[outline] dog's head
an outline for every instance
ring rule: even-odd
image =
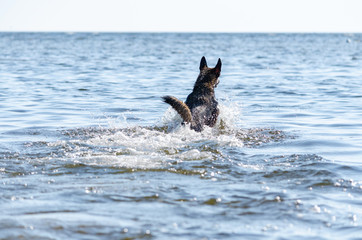
[[[220,75],[222,63],[220,57],[215,67],[213,68],[208,68],[206,60],[203,56],[200,62],[200,65],[199,70],[200,68],[200,73],[195,84],[197,86],[210,88],[208,89],[213,89],[218,86],[219,81],[218,79]]]

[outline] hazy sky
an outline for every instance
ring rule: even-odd
[[[100,32],[104,31],[121,32],[137,31],[174,32],[315,32],[362,32],[362,0],[226,0],[0,0],[0,31],[83,31]]]

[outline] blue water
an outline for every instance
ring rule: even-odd
[[[208,34],[34,33],[0,33],[0,239],[362,239],[362,34]],[[216,127],[197,133],[180,124],[180,117],[159,98],[164,95],[172,95],[184,100],[191,91],[198,74],[199,60],[205,55],[210,66],[214,66],[218,58],[222,58],[223,65],[219,84],[216,91],[221,113]]]

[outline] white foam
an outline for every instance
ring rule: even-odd
[[[200,133],[193,131],[186,125],[181,125],[181,118],[171,108],[166,111],[160,123],[153,127],[120,127],[129,125],[120,121],[118,128],[116,121],[111,121],[111,131],[100,129],[88,137],[66,141],[59,141],[47,144],[51,147],[59,146],[63,149],[67,160],[71,159],[75,162],[84,164],[108,166],[132,168],[158,168],[168,166],[171,161],[175,161],[212,160],[214,155],[218,148],[230,146],[233,147],[243,147],[243,143],[241,139],[236,137],[231,131],[225,131],[225,128],[229,130],[235,127],[235,123],[240,116],[238,105],[228,106],[221,105],[219,118],[214,128],[205,127],[204,131]]]
[[[212,155],[210,152],[200,152],[200,151],[196,149],[192,149],[192,150],[187,151],[180,154],[179,155],[180,159],[185,160],[196,160],[207,159],[211,159]]]
[[[120,156],[116,156],[107,154],[102,154],[104,155],[94,156],[82,157],[78,158],[75,162],[89,165],[97,166],[118,167],[136,169],[134,168],[140,169],[144,169],[161,168],[165,166],[165,162],[159,160],[158,156],[142,155],[143,154],[125,156],[127,155]]]

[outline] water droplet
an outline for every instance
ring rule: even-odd
[[[317,213],[320,213],[321,211],[320,207],[318,205],[314,205],[312,209],[314,211]]]

